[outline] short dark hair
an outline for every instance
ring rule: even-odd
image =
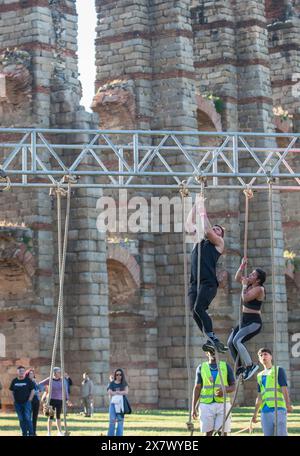
[[[17,367],[17,370],[24,369],[25,369],[25,367],[21,365]]]
[[[222,226],[218,224],[214,224],[213,227],[217,227],[221,229],[222,233],[222,237],[224,238],[224,236],[225,230],[223,226],[222,228]]]
[[[263,353],[267,353],[271,355],[272,357],[272,353],[270,349],[266,348],[262,347],[264,348],[260,348],[258,352],[258,355],[261,355]]]

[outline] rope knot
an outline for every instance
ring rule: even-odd
[[[63,182],[65,183],[76,184],[78,182],[79,178],[79,176],[73,175],[67,174],[69,175],[64,175],[63,178]]]
[[[182,197],[185,198],[183,197],[188,197],[189,195],[189,191],[187,187],[186,188],[186,183],[187,181],[185,180],[183,181],[179,184],[179,191]]]
[[[252,189],[248,187],[247,188],[243,190],[244,195],[249,199],[252,199],[254,195]]]

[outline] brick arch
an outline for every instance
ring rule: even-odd
[[[0,231],[0,261],[6,261],[15,263],[24,268],[25,271],[30,278],[34,275],[36,267],[34,257],[26,242],[23,241],[24,237],[29,239],[31,237],[26,230],[21,229],[17,229],[4,227]]]
[[[128,270],[132,277],[135,283],[138,288],[140,287],[140,268],[137,262],[133,256],[129,252],[126,248],[120,246],[115,244],[109,244],[108,249],[108,257],[107,255],[108,260],[114,260],[120,263]]]
[[[198,111],[197,116],[198,114],[198,125],[200,124],[201,128],[198,130],[207,131],[222,131],[222,127],[221,116],[216,110],[213,102],[205,98],[198,94],[196,97],[196,102]]]
[[[8,299],[10,300],[19,299],[32,291],[32,281],[31,279],[35,272],[35,263],[33,255],[28,249],[28,245],[20,240],[25,232],[21,230],[9,228],[0,229],[0,298],[5,303]]]

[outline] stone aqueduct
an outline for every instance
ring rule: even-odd
[[[92,115],[80,106],[81,91],[77,62],[77,25],[76,2],[71,0],[0,0],[0,127],[78,128],[231,131],[300,132],[300,96],[295,96],[295,88],[300,71],[300,1],[259,0],[96,0],[97,25],[96,54],[97,73]],[[72,200],[71,221],[66,276],[66,367],[74,382],[74,398],[78,397],[81,373],[88,370],[96,385],[96,406],[103,406],[106,400],[106,386],[111,369],[122,366],[126,369],[130,384],[132,402],[145,407],[186,407],[187,379],[185,366],[182,244],[179,234],[120,234],[121,242],[108,241],[96,228],[98,189],[80,188]],[[35,367],[40,377],[48,374],[55,317],[57,268],[55,217],[46,189],[22,188],[1,195],[0,260],[0,332],[6,341],[5,353],[1,352],[0,377],[5,388],[19,363]],[[299,251],[300,204],[297,193],[275,194],[275,230],[277,274],[276,291],[280,304],[278,315],[278,361],[288,372],[293,399],[300,399],[300,360],[291,356],[291,336],[299,330],[300,306],[297,292],[300,282],[285,275],[283,249]],[[222,261],[227,278],[212,309],[215,316],[216,330],[224,340],[237,319],[239,288],[232,280],[239,262],[243,243],[243,200],[239,192],[212,190],[208,201],[211,218],[226,226],[227,249]],[[266,195],[259,192],[253,202],[250,216],[249,259],[270,272],[269,218]],[[249,345],[252,353],[261,345],[272,346],[272,306],[269,298],[264,307],[264,331]],[[202,357],[199,334],[193,325],[191,342],[194,368]],[[255,382],[249,380],[240,394],[240,403],[251,404],[255,394]],[[6,387],[2,402],[9,407],[10,401]],[[283,108],[291,117],[279,115],[275,108]],[[266,289],[270,297],[270,280]],[[222,110],[211,99],[222,104]]]

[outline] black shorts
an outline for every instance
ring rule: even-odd
[[[61,413],[62,409],[62,404],[63,404],[62,400],[52,399],[50,401],[50,405],[52,406],[56,413],[56,419],[59,420],[60,418]],[[49,418],[52,419],[53,419],[53,417]]]

